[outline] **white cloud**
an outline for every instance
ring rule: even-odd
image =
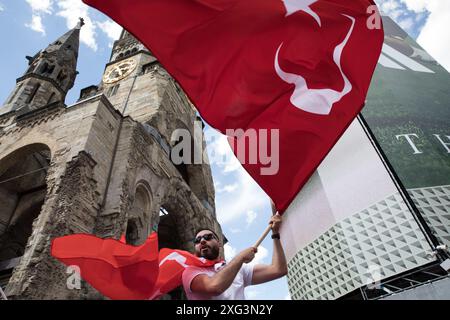
[[[113,21],[111,20],[107,20],[105,21],[96,23],[97,25],[100,29],[102,31],[107,35],[109,39],[113,40],[117,40],[120,36],[122,29],[122,27]]]
[[[420,20],[425,13],[429,15],[416,41],[441,64],[445,68],[450,71],[450,55],[447,53],[450,52],[450,42],[447,34],[448,24],[450,20],[450,1],[440,0],[377,0],[381,10],[393,18],[393,19],[409,32],[413,26],[414,21],[402,16],[407,9],[416,15],[416,22]],[[405,7],[401,8],[403,4]]]
[[[37,32],[45,34],[45,29],[42,21],[48,16],[50,16],[54,14],[65,19],[67,27],[70,29],[74,28],[79,21],[80,16],[85,20],[85,25],[81,30],[80,41],[96,52],[98,46],[96,40],[96,32],[97,24],[110,38],[117,33],[117,27],[110,21],[99,22],[93,21],[89,15],[89,7],[80,0],[61,0],[56,2],[52,0],[26,0],[32,10],[32,17],[31,22],[26,24],[26,26]]]
[[[26,0],[26,1],[30,6],[33,12],[38,13],[36,12],[50,14],[52,13],[52,4],[53,6],[52,0]]]
[[[85,44],[90,48],[96,52],[98,47],[96,40],[96,23],[90,17],[88,11],[89,7],[80,0],[60,0],[57,4],[59,10],[56,15],[66,19],[66,24],[68,28],[74,28],[79,21],[79,17],[84,18],[85,22],[85,26],[81,29],[80,38],[81,42]]]
[[[0,3],[0,12],[4,11],[5,9],[2,3]]]
[[[37,15],[33,15],[32,18],[31,22],[24,25],[34,31],[41,33],[43,35],[47,34],[46,33],[43,25],[41,16]]]
[[[234,177],[237,184],[239,185],[238,190],[239,192],[227,195],[223,194],[223,196],[217,198],[217,216],[220,223],[223,224],[229,223],[235,220],[241,219],[251,210],[255,211],[262,210],[269,205],[270,201],[268,197],[244,169],[240,169],[234,173]],[[267,211],[267,220],[268,222],[271,214]]]
[[[450,41],[447,32],[450,19],[450,1],[434,0],[429,0],[425,3],[420,0],[414,5],[420,8],[425,7],[430,13],[430,14],[417,40],[419,44],[445,68],[450,72]],[[419,6],[419,1],[420,3],[423,6]]]
[[[231,161],[226,164],[224,168],[224,173],[229,173],[234,172],[240,169],[241,167],[241,165],[237,158],[232,158]]]
[[[230,193],[234,192],[240,186],[236,183],[233,184],[227,185],[226,185],[223,187],[219,187],[219,185],[216,186],[217,193],[221,193],[225,192]]]
[[[259,264],[264,264],[266,263],[265,259],[267,258],[269,253],[267,249],[261,245],[260,245],[254,259],[253,260],[250,264],[254,265]]]
[[[241,229],[237,228],[230,228],[229,231],[234,234],[241,233],[242,231]]]
[[[398,24],[407,32],[409,33],[411,32],[413,27],[414,27],[415,22],[413,18],[412,17],[408,17],[410,18],[407,18],[399,20]]]
[[[428,5],[429,3],[435,1],[433,0],[402,0],[403,3],[405,3],[408,9],[417,12],[423,11],[427,9],[428,9]],[[442,0],[439,0],[439,2],[442,2]]]
[[[252,211],[254,210],[248,210],[246,214],[246,218],[247,226],[251,225],[256,218],[257,216],[256,212]]]
[[[46,34],[44,26],[42,22],[42,16],[46,14],[52,14],[52,6],[53,4],[51,0],[25,0],[30,6],[32,10],[32,15],[31,22],[24,25],[34,31],[38,32],[44,35]]]
[[[208,147],[208,154],[209,162],[217,166],[222,169],[223,173],[230,173],[238,170],[242,166],[234,155],[229,144],[226,136],[219,133],[211,129],[205,130],[205,135]]]
[[[253,260],[250,264],[254,265],[258,264],[262,264],[266,263],[265,259],[267,258],[269,253],[267,249],[261,245],[260,245],[254,259]],[[225,259],[228,263],[230,261],[239,253],[237,249],[232,246],[228,243],[224,245],[224,251]]]
[[[421,20],[423,20],[426,16],[426,12],[424,12],[420,13],[416,14],[416,15],[415,19],[417,23],[421,22]]]
[[[220,181],[217,179],[213,179],[214,188],[216,191],[217,193],[217,191],[220,187],[222,185],[221,181]]]
[[[233,153],[229,145],[226,137],[212,129],[208,128],[205,132],[207,144],[208,155],[211,165],[218,170],[213,170],[216,189],[219,191],[227,189],[221,188],[220,180],[225,176],[229,177],[233,179],[232,187],[227,188],[229,191],[235,189],[233,193],[229,192],[217,192],[216,202],[217,214],[218,219],[221,224],[225,224],[245,218],[248,211],[252,210],[256,212],[264,210],[270,203],[270,199],[251,177],[243,168]],[[269,211],[267,214],[267,222],[270,217]]]
[[[232,260],[236,255],[236,249],[231,246],[228,243],[224,245],[224,250],[225,260],[228,262]]]
[[[388,15],[395,20],[396,20],[402,15],[403,11],[398,0],[378,0],[379,7],[382,12],[387,15]]]

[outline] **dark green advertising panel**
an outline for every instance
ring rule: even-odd
[[[442,243],[450,244],[450,74],[441,66],[405,32],[389,18],[384,17],[385,41],[382,53],[367,100],[367,104],[362,113],[386,157],[435,234]]]

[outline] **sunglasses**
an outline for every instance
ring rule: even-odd
[[[201,242],[203,238],[204,239],[207,241],[209,241],[214,238],[215,238],[213,234],[211,233],[210,233],[200,236],[197,237],[193,240],[194,244],[197,244]]]

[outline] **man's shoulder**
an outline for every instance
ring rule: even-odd
[[[220,262],[210,266],[206,266],[188,265],[186,266],[184,271],[183,272],[183,277],[188,276],[193,276],[201,274],[206,274],[210,275],[215,273],[219,271],[225,265],[224,262]]]
[[[184,288],[187,293],[191,293],[191,282],[198,276],[202,275],[211,276],[215,274],[215,271],[213,267],[206,267],[192,266],[193,265],[185,267],[185,268],[182,274],[182,283]]]
[[[188,271],[195,270],[207,270],[211,268],[205,267],[192,265],[188,265],[186,266],[184,271],[190,270]]]

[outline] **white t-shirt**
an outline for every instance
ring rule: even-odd
[[[216,296],[212,296],[212,295],[195,293],[191,291],[191,281],[198,275],[205,274],[211,277],[215,275],[219,271],[226,266],[225,262],[215,264],[214,266],[204,268],[191,266],[186,268],[182,275],[183,285],[188,300],[245,300],[244,288],[252,284],[253,269],[253,265],[244,264],[239,271],[230,287],[220,295]]]

